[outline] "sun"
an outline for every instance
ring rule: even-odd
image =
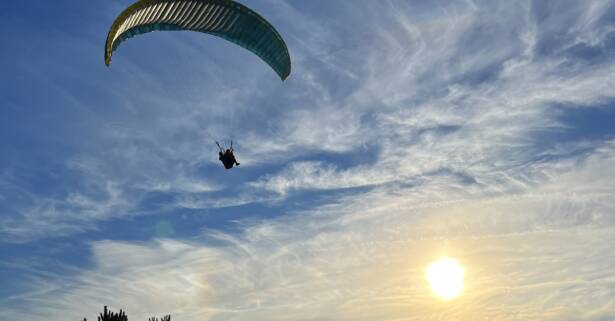
[[[442,299],[447,301],[458,297],[463,291],[463,279],[465,271],[458,261],[452,258],[444,257],[429,265],[427,269],[427,278],[434,293]]]

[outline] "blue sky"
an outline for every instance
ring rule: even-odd
[[[3,47],[0,57],[0,309],[7,320],[91,319],[104,305],[128,311],[130,321],[170,313],[175,320],[548,320],[591,321],[615,319],[615,261],[611,249],[615,239],[615,1],[322,1],[242,0],[269,20],[287,40],[294,69],[286,83],[250,52],[217,38],[197,33],[159,32],[133,38],[120,47],[109,70],[103,63],[103,47],[109,25],[130,1],[116,0],[98,2],[29,0],[4,3],[0,18]],[[431,296],[423,274],[426,265],[444,255],[456,257],[467,269],[465,294],[446,304]],[[214,141],[234,140],[241,167],[226,172],[218,161]]]

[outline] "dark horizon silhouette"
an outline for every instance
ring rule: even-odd
[[[128,317],[125,311],[124,312],[121,308],[119,312],[111,312],[105,304],[103,311],[97,316],[97,321],[128,321]],[[154,317],[150,317],[147,321],[171,321],[171,315],[166,315],[160,318]],[[87,321],[87,318],[83,318],[83,321]]]

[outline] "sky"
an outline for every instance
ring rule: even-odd
[[[615,1],[369,0],[242,0],[274,25],[287,43],[293,64],[292,75],[283,83],[268,66],[246,50],[213,36],[186,32],[156,32],[131,39],[117,50],[111,69],[104,66],[104,42],[112,21],[131,1],[26,0],[5,2],[0,13],[0,220],[0,310],[5,320],[36,321],[93,319],[104,306],[126,310],[130,321],[171,313],[173,321],[314,320],[344,321],[481,320],[615,321],[615,108]],[[459,298],[445,302],[432,295],[424,275],[427,265],[444,256],[456,258],[465,268],[465,290]],[[226,172],[217,159],[216,140],[227,144],[232,138],[241,167]]]

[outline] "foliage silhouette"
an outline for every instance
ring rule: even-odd
[[[107,306],[104,306],[104,311],[99,315],[97,320],[100,321],[128,321],[128,318],[125,312],[120,309],[119,313],[112,312],[108,310]],[[149,318],[149,321],[171,321],[171,317],[170,315],[166,315],[160,319],[153,317]],[[81,321],[87,321],[87,318],[85,318]]]
[[[117,313],[111,312],[107,310],[107,306],[104,306],[104,313],[100,313],[100,316],[98,317],[98,321],[127,321],[128,319],[126,315],[121,309],[119,313]]]

